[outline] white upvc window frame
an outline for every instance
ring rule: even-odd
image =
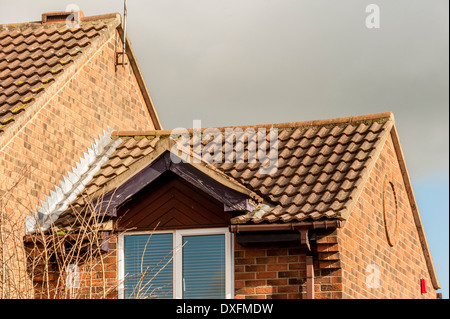
[[[161,231],[141,231],[129,232],[119,235],[117,252],[118,256],[118,295],[119,299],[124,299],[125,292],[124,287],[125,274],[124,271],[124,238],[127,236],[148,234],[158,234],[169,233],[173,234],[173,251],[176,252],[173,258],[173,297],[176,299],[182,299],[183,291],[182,264],[183,252],[181,248],[183,241],[183,236],[190,236],[213,235],[221,234],[225,235],[225,299],[234,299],[234,234],[231,233],[227,227],[221,227],[219,228],[206,228],[184,229]]]

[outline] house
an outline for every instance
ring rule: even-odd
[[[84,268],[80,262],[75,288],[83,297],[108,285],[111,289],[100,297],[119,298],[147,297],[172,298],[280,298],[284,299],[317,298],[436,298],[436,290],[440,288],[398,137],[393,114],[388,112],[361,116],[293,123],[168,131],[159,130],[137,131],[116,131],[98,141],[99,146],[88,167],[70,181],[66,180],[53,190],[63,196],[50,198],[27,224],[27,246],[35,247],[39,233],[62,232],[83,228],[84,221],[76,214],[90,210],[83,217],[101,216],[102,241],[97,244],[108,257],[102,260],[101,267]],[[57,279],[64,276],[64,269],[48,266],[55,288]],[[64,194],[65,184],[77,186],[75,192]]]
[[[82,11],[70,12],[54,12],[42,14],[42,21],[25,23],[0,25],[0,196],[2,209],[8,213],[20,211],[33,211],[50,196],[54,186],[92,146],[95,137],[101,137],[116,129],[143,130],[161,129],[161,125],[128,38],[124,34],[120,14],[113,14],[85,17]],[[127,46],[124,55],[123,42]]]

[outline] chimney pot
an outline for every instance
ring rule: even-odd
[[[84,15],[83,11],[79,10],[75,11],[64,11],[54,12],[42,13],[42,23],[45,24],[54,23],[58,23],[65,22],[68,18],[72,19],[70,21],[77,24],[79,23],[81,19]]]

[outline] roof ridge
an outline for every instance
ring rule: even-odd
[[[10,23],[0,24],[0,31],[5,30],[10,30],[19,29],[33,25],[47,27],[57,27],[67,22],[53,22],[50,24],[43,24],[41,19],[36,21],[16,22]],[[120,13],[115,13],[101,14],[102,15],[85,16],[80,18],[80,23],[87,22],[91,22],[101,20],[111,19],[118,18],[121,22],[121,17]]]
[[[327,119],[307,121],[266,124],[235,126],[209,127],[201,128],[201,131],[214,128],[220,130],[239,128],[244,130],[248,128],[263,128],[267,129],[276,128],[297,128],[302,127],[307,128],[314,127],[318,127],[330,125],[349,124],[358,124],[364,122],[373,122],[377,120],[384,120],[386,121],[391,120],[395,122],[395,120],[393,112],[383,112],[381,113],[377,113],[355,116]],[[150,137],[159,136],[170,135],[174,133],[180,133],[185,132],[192,133],[194,129],[190,128],[188,129],[158,130],[150,130],[142,131],[138,130],[134,131],[114,131],[112,134],[113,137],[123,137],[146,136]]]
[[[119,18],[121,21],[121,17],[120,13],[115,12],[117,13],[100,14],[102,15],[87,16],[81,17],[81,22],[87,22],[91,21],[108,19],[113,18]]]

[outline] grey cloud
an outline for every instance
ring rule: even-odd
[[[446,167],[449,163],[448,52],[448,1],[434,0],[372,1],[381,8],[381,29],[368,30],[364,24],[366,3],[358,0],[238,0],[160,0],[146,1],[129,0],[127,29],[141,68],[163,124],[164,128],[191,127],[193,119],[201,119],[204,126],[216,126],[298,121],[390,111],[394,112],[403,148],[411,175],[415,178]],[[42,11],[60,11],[69,3],[75,3],[88,15],[122,11],[123,1],[91,1],[81,0],[60,4],[54,1],[19,1],[0,4],[0,19],[2,23],[39,20]]]

